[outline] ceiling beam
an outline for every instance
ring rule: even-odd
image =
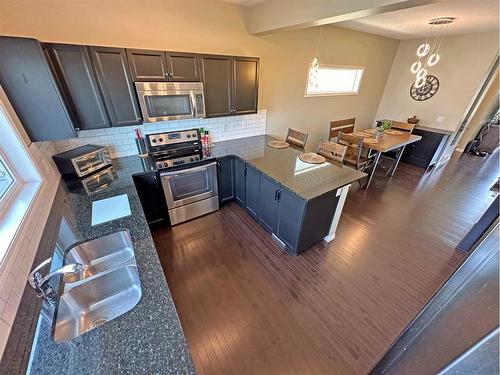
[[[267,0],[251,7],[244,7],[243,12],[247,29],[250,34],[266,34],[278,31],[285,31],[340,22],[382,13],[420,6],[448,0]]]

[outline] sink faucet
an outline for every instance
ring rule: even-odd
[[[51,263],[52,258],[48,258],[33,270],[28,277],[28,281],[35,290],[38,296],[43,299],[47,302],[52,305],[56,302],[58,295],[49,284],[50,279],[55,276],[59,275],[79,273],[85,268],[82,264],[78,263],[69,264],[57,269],[44,277],[40,272],[40,270],[47,265]]]

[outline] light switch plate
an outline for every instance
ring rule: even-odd
[[[436,118],[436,122],[439,123],[443,123],[445,119],[445,117],[443,116],[439,116]]]

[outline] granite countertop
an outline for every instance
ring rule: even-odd
[[[267,145],[269,141],[278,139],[268,135],[263,135],[214,143],[210,153],[217,157],[222,157],[232,155],[239,157],[291,191],[306,200],[310,200],[351,183],[366,176],[366,174],[355,169],[338,163],[328,162],[320,164],[310,164],[302,162],[298,156],[305,152],[291,147],[283,149],[272,148]]]
[[[129,312],[66,343],[57,343],[52,340],[52,323],[50,319],[53,312],[49,310],[49,319],[40,314],[27,373],[37,374],[104,374],[120,373],[169,374],[195,374],[194,368],[177,313],[145,218],[131,176],[135,173],[151,170],[151,166],[137,157],[133,156],[113,160],[118,178],[104,191],[92,196],[87,195],[84,191],[73,188],[71,193],[65,186],[59,189],[54,206],[60,206],[61,214],[57,215],[61,221],[57,243],[60,248],[74,242],[106,235],[122,228],[127,228],[131,232],[142,289],[142,297],[138,304]],[[91,211],[92,201],[127,193],[132,215],[91,227]],[[56,250],[53,263],[62,258],[62,252]]]

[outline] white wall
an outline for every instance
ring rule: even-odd
[[[410,66],[416,59],[415,50],[425,39],[409,40],[404,40],[400,42],[386,86],[377,112],[376,119],[391,119],[405,122],[409,116],[416,115],[420,120],[420,125],[454,131],[458,128],[468,108],[487,75],[490,67],[498,52],[498,32],[453,36],[444,38],[440,51],[441,59],[439,63],[428,70],[430,74],[435,75],[440,81],[439,91],[431,98],[422,102],[415,101],[410,97],[409,90],[415,78],[410,71]],[[445,117],[442,123],[436,121],[439,116]],[[452,149],[445,154],[449,155],[453,150]]]

